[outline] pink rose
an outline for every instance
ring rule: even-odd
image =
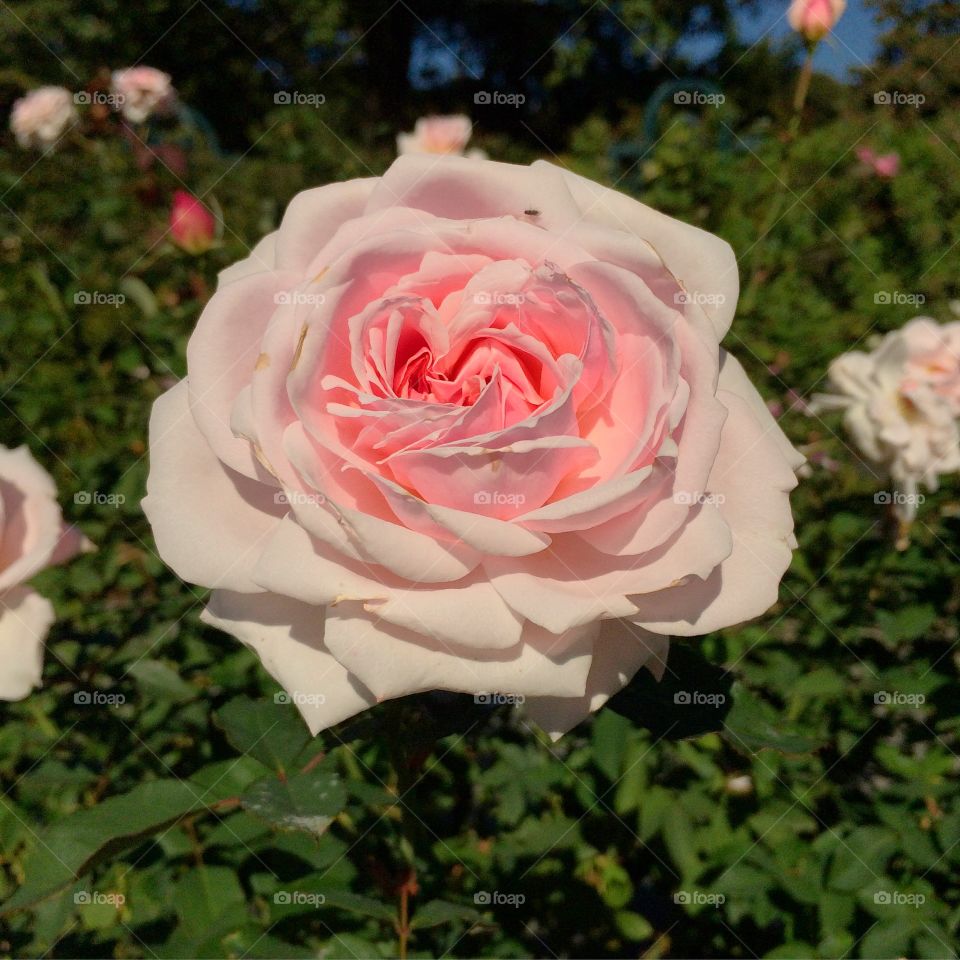
[[[50,602],[23,584],[45,567],[63,562],[90,545],[75,529],[64,526],[53,480],[37,463],[25,445],[12,450],[0,445],[0,700],[23,699],[41,680],[44,641],[55,616]]]
[[[887,179],[893,178],[900,172],[900,158],[898,153],[894,152],[878,156],[870,147],[857,147],[856,154],[861,163],[878,176]]]
[[[172,106],[175,96],[170,75],[157,69],[147,66],[136,66],[112,72],[112,92],[117,102],[117,107],[125,118],[132,123],[142,123],[155,113],[167,110]]]
[[[11,111],[10,126],[20,147],[46,150],[51,149],[67,130],[76,124],[78,117],[72,94],[66,88],[55,86],[46,86],[34,90],[15,102]]]
[[[788,20],[792,29],[802,34],[807,41],[814,43],[831,31],[845,10],[846,4],[845,0],[793,0],[788,10]]]
[[[738,287],[736,261],[726,242],[544,161],[527,167],[452,157],[405,156],[380,177],[322,186],[294,197],[277,232],[260,241],[247,259],[224,271],[187,347],[188,377],[156,402],[151,421],[151,467],[145,508],[162,555],[183,579],[216,589],[203,618],[251,645],[318,731],[384,699],[432,689],[523,695],[532,718],[557,736],[597,708],[643,665],[660,674],[670,635],[698,635],[757,616],[774,603],[794,545],[789,497],[799,460],[736,360],[718,347],[734,313]]]
[[[960,433],[956,418],[960,411],[960,321],[942,326],[927,318],[916,318],[899,330],[887,334],[871,352],[853,351],[837,357],[829,367],[829,380],[833,393],[815,396],[810,411],[815,414],[831,409],[843,410],[846,428],[865,459],[882,467],[897,488],[888,492],[894,512],[905,522],[912,521],[923,495],[918,495],[921,484],[935,491],[940,475],[960,470]]]
[[[213,245],[216,231],[216,222],[212,214],[201,201],[186,191],[177,190],[174,194],[170,217],[169,231],[172,238],[176,244],[188,253],[197,254],[205,252]]]
[[[473,124],[465,114],[445,116],[428,116],[417,119],[413,133],[401,133],[397,135],[397,147],[399,155],[414,154],[445,154],[462,155],[471,136]],[[482,159],[481,151],[472,151],[471,155]]]

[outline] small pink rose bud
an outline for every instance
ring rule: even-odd
[[[878,156],[874,160],[873,167],[878,176],[885,178],[893,178],[898,174],[900,167],[900,157],[896,152]]]
[[[792,28],[804,36],[809,43],[816,43],[831,31],[845,10],[846,0],[793,0],[788,11],[788,20]]]
[[[185,251],[192,254],[202,254],[213,245],[215,234],[215,220],[212,214],[202,202],[186,191],[179,190],[174,193],[169,229],[174,242]]]

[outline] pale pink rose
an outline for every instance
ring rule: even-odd
[[[50,150],[68,129],[76,124],[78,116],[70,90],[56,86],[44,86],[36,89],[14,102],[10,118],[10,127],[21,148]]]
[[[46,567],[63,562],[90,545],[74,528],[64,526],[53,480],[37,463],[25,446],[13,449],[0,446],[0,700],[15,700],[24,698],[41,681],[44,641],[54,618],[53,608],[47,600],[25,585],[26,581]]]
[[[417,119],[413,133],[401,133],[397,135],[398,155],[419,154],[463,155],[473,130],[471,120],[464,114],[444,116],[428,116]],[[479,159],[483,158],[480,151],[473,151],[472,155]]]
[[[734,254],[722,240],[543,161],[528,167],[454,157],[404,156],[381,177],[328,185],[295,196],[278,229],[222,275],[187,347],[188,377],[157,401],[151,419],[151,466],[145,507],[161,554],[182,578],[216,589],[203,618],[252,646],[318,731],[384,699],[435,689],[522,695],[528,715],[556,736],[598,708],[644,665],[660,675],[671,635],[699,635],[755,617],[773,605],[794,544],[789,496],[800,461],[735,359],[718,346],[733,317],[739,284]]]
[[[117,102],[117,107],[125,118],[132,123],[142,123],[155,113],[163,112],[170,109],[175,99],[175,94],[169,74],[148,66],[137,66],[113,71],[111,91]]]
[[[845,0],[793,0],[788,10],[788,20],[791,27],[802,35],[809,42],[816,42],[831,31],[845,10],[846,4]]]
[[[213,245],[216,232],[216,222],[214,216],[201,201],[186,191],[177,190],[174,194],[170,217],[169,232],[175,243],[188,253],[197,254],[205,252]]]
[[[956,419],[960,394],[957,351],[960,346],[960,322],[941,327],[927,318],[917,318],[900,330],[887,334],[871,352],[854,351],[837,357],[829,367],[829,380],[834,393],[816,396],[810,407],[813,415],[829,409],[843,409],[846,428],[865,459],[885,469],[897,489],[887,492],[894,511],[905,523],[913,519],[918,509],[920,486],[935,491],[940,475],[960,470],[960,433]]]
[[[906,354],[905,381],[915,381],[927,386],[946,401],[955,416],[960,416],[960,322],[956,321],[942,325],[928,317],[917,317],[906,324],[900,332],[905,344]]]
[[[900,172],[900,156],[895,152],[878,156],[870,147],[858,147],[855,152],[859,160],[879,177],[889,179],[894,177]]]

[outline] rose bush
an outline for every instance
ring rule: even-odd
[[[24,446],[13,450],[0,445],[0,700],[17,700],[27,696],[41,680],[44,641],[55,616],[50,602],[23,584],[42,569],[65,561],[90,545],[75,529],[64,525],[53,481]]]
[[[735,359],[718,346],[734,313],[738,288],[737,264],[726,242],[542,161],[530,168],[455,157],[406,156],[397,160],[383,177],[332,184],[297,195],[278,229],[221,276],[187,347],[188,376],[156,402],[151,421],[151,468],[144,505],[161,554],[183,579],[215,589],[203,619],[248,643],[299,705],[315,733],[381,700],[430,689],[519,694],[535,721],[557,736],[599,706],[642,666],[661,672],[670,635],[698,635],[757,616],[774,602],[794,544],[789,496],[800,461]]]

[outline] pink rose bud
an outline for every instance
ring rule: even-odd
[[[793,0],[788,11],[788,20],[792,28],[804,36],[809,43],[816,43],[831,31],[845,10],[846,0]]]
[[[886,178],[893,178],[898,174],[900,166],[900,157],[896,152],[875,157],[873,167],[878,176]]]
[[[212,214],[201,201],[186,191],[179,190],[175,192],[170,219],[170,233],[175,243],[190,254],[201,254],[212,246],[215,234],[215,220]]]

